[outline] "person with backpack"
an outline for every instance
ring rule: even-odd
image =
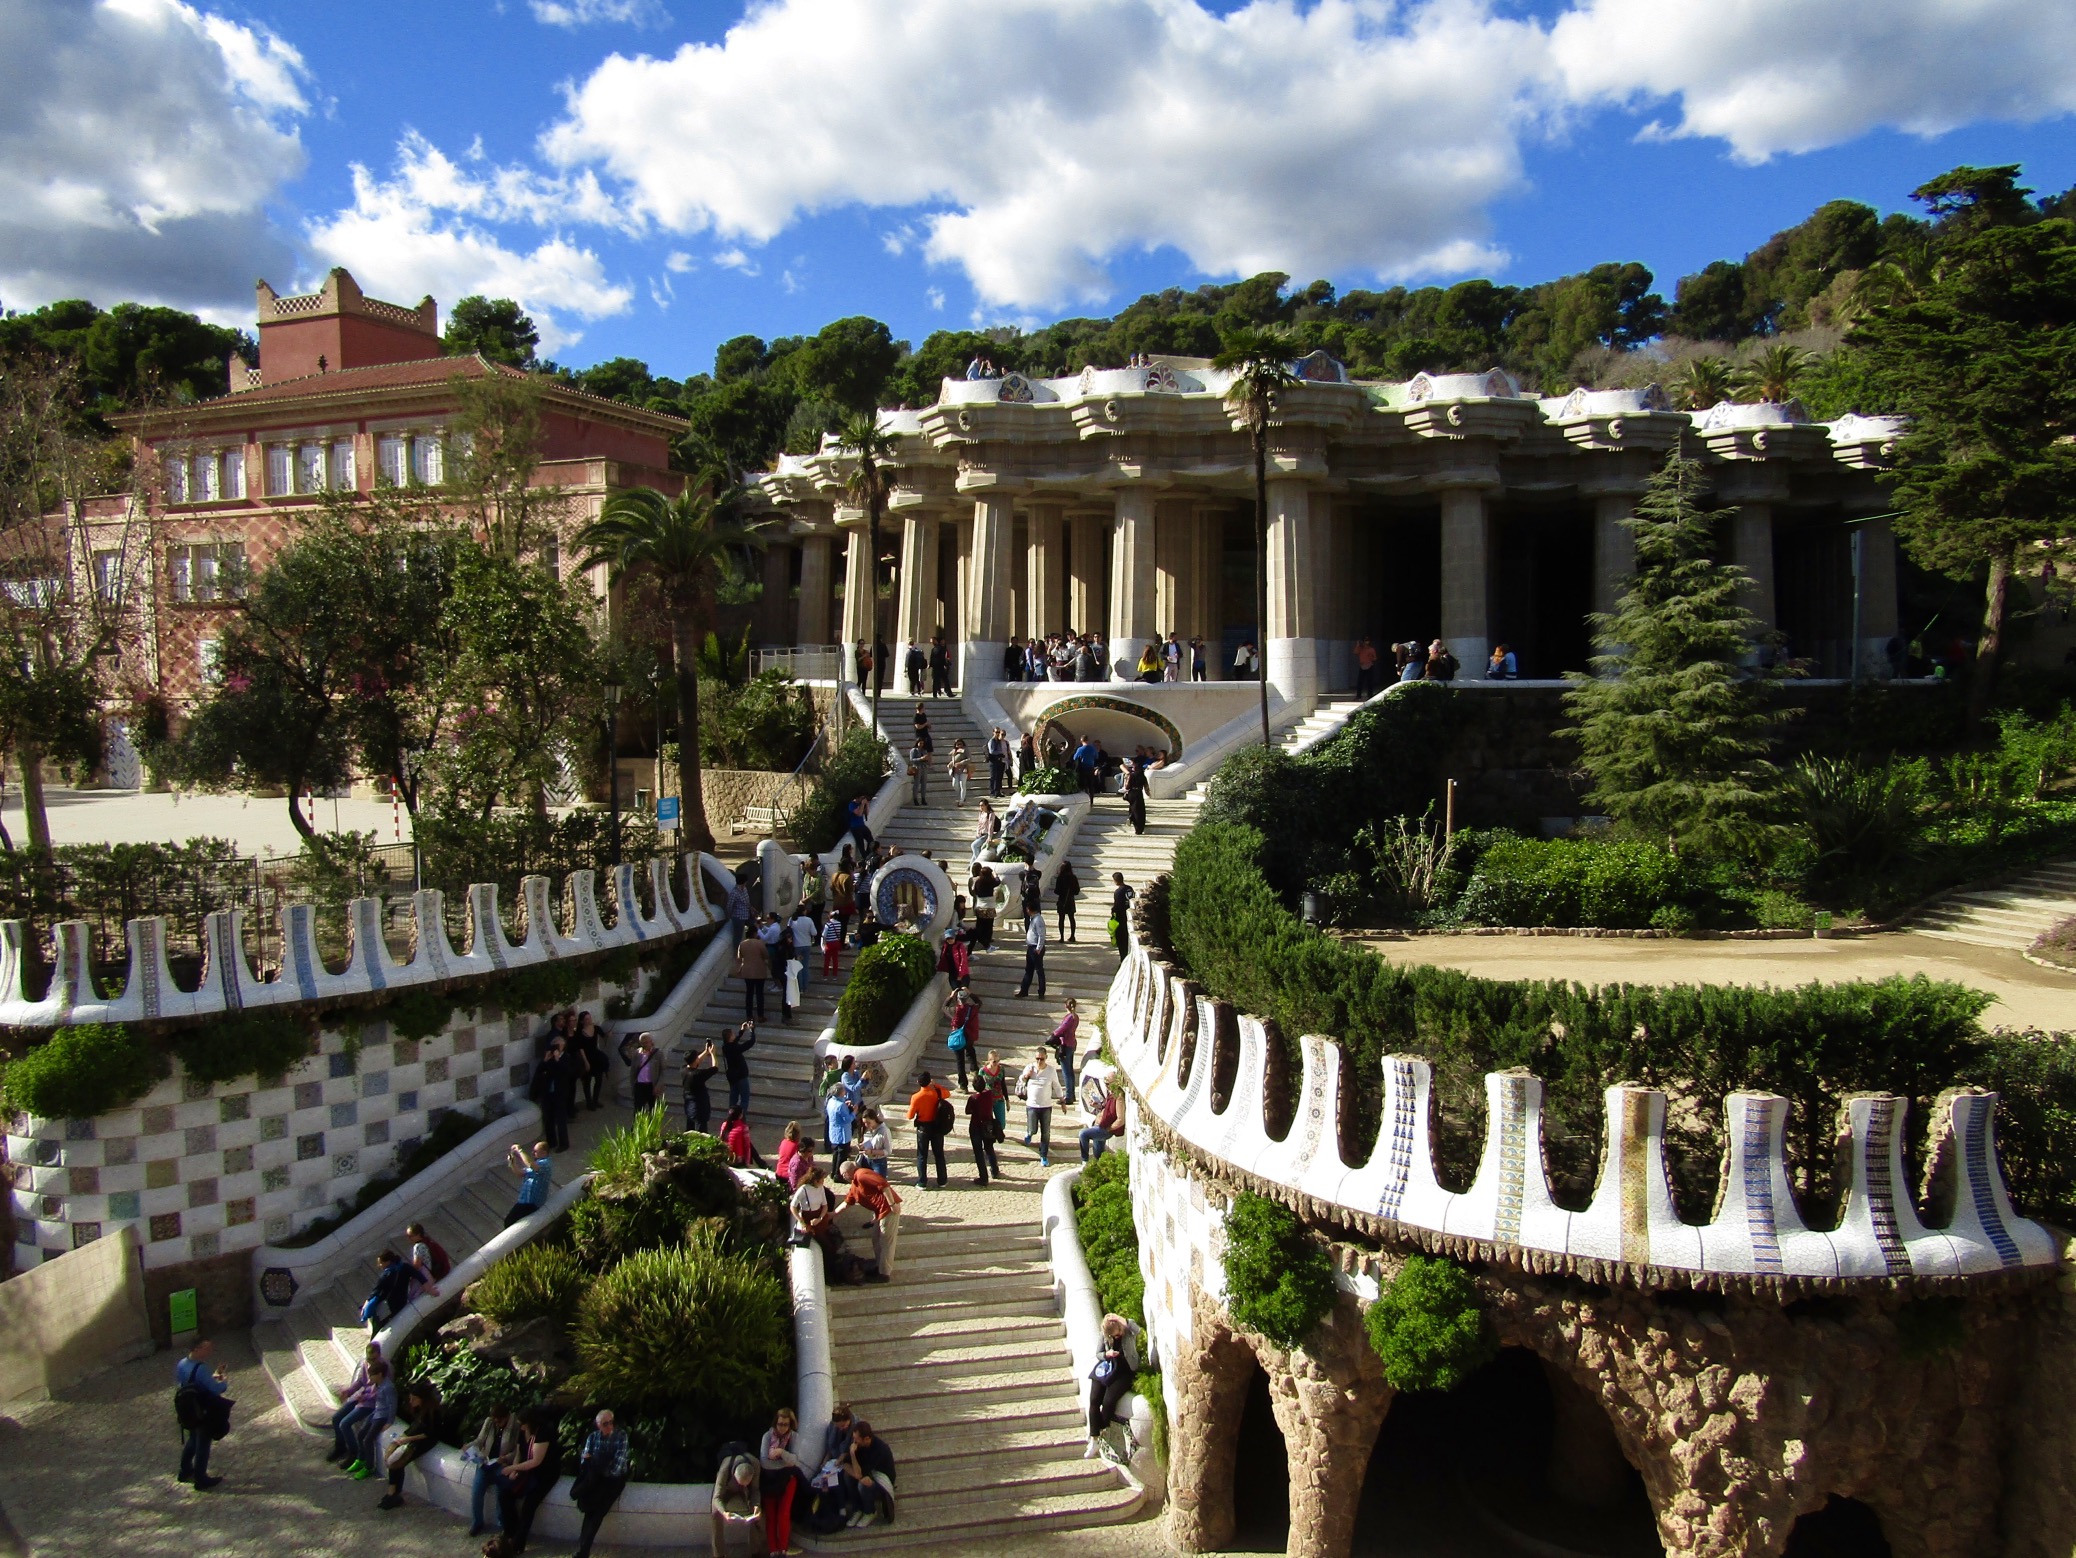
[[[803,900],[788,927],[795,961],[799,963],[798,990],[803,992],[808,988],[810,975],[808,962],[820,936],[816,921]]]
[[[378,1272],[373,1286],[360,1311],[360,1319],[368,1325],[371,1338],[378,1333],[384,1321],[392,1321],[411,1300],[412,1267],[405,1264],[394,1250],[385,1248],[376,1257]]]
[[[406,1235],[409,1246],[408,1260],[413,1272],[412,1298],[416,1298],[421,1291],[437,1297],[442,1295],[438,1285],[452,1269],[451,1259],[443,1247],[428,1235],[422,1223],[414,1222],[407,1225]]]
[[[1007,1101],[1010,1095],[1010,1083],[997,1053],[990,1051],[979,1068],[979,1078],[983,1088],[992,1094],[994,1101],[993,1113],[995,1122],[994,1139],[998,1144],[1006,1139]]]
[[[939,1189],[946,1188],[947,1172],[944,1143],[956,1120],[956,1112],[947,1089],[933,1082],[930,1072],[924,1071],[918,1076],[918,1089],[909,1102],[907,1116],[916,1131],[918,1187],[927,1189],[929,1160],[934,1151]]]
[[[568,1123],[570,1118],[573,1075],[564,1040],[557,1038],[549,1043],[546,1055],[536,1066],[530,1087],[530,1095],[540,1108],[544,1135],[555,1150],[569,1151]]]
[[[945,1005],[950,1027],[947,1038],[947,1047],[955,1059],[958,1070],[958,1085],[961,1090],[967,1089],[969,1056],[978,1072],[977,1032],[981,998],[964,986],[954,988]]]
[[[973,1153],[976,1171],[976,1184],[985,1187],[992,1177],[999,1180],[1002,1176],[996,1151],[995,1095],[976,1071],[972,1088],[968,1091],[964,1109],[968,1124],[969,1144]],[[961,1087],[966,1085],[962,1077]]]
[[[178,1480],[204,1492],[217,1486],[223,1479],[209,1475],[208,1466],[213,1441],[228,1434],[230,1401],[227,1396],[227,1375],[221,1367],[210,1368],[213,1341],[198,1337],[176,1369],[175,1415],[183,1437]]]

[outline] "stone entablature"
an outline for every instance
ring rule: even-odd
[[[1476,1179],[1465,1193],[1446,1192],[1436,1180],[1430,1148],[1431,1070],[1417,1057],[1387,1056],[1379,1138],[1364,1167],[1351,1169],[1342,1158],[1336,1123],[1342,1118],[1342,1051],[1329,1039],[1307,1034],[1292,1126],[1279,1142],[1265,1122],[1270,1039],[1259,1019],[1239,1014],[1231,1096],[1220,1109],[1213,1099],[1221,1010],[1199,987],[1158,958],[1142,939],[1110,988],[1106,1034],[1148,1122],[1168,1145],[1202,1156],[1211,1171],[1364,1235],[1540,1273],[1561,1272],[1630,1286],[1836,1290],[1866,1285],[1995,1281],[2058,1267],[2058,1246],[2047,1230],[2013,1211],[1995,1155],[1993,1094],[1959,1089],[1944,1096],[1934,1122],[1933,1159],[1956,1177],[1952,1217],[1943,1229],[1926,1227],[1911,1199],[1901,1129],[1905,1099],[1879,1094],[1855,1095],[1844,1110],[1849,1135],[1844,1211],[1835,1230],[1809,1229],[1796,1210],[1783,1143],[1787,1101],[1764,1092],[1734,1093],[1726,1100],[1728,1155],[1714,1218],[1701,1227],[1682,1222],[1673,1203],[1664,1150],[1666,1096],[1658,1090],[1619,1084],[1606,1090],[1607,1141],[1594,1201],[1579,1213],[1556,1206],[1542,1165],[1542,1083],[1521,1071],[1487,1075],[1487,1138]]]

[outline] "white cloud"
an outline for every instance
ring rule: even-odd
[[[925,289],[925,301],[933,311],[942,311],[945,306],[945,295],[941,288],[932,286]]]
[[[697,261],[693,256],[684,251],[671,251],[666,259],[665,264],[668,271],[678,274],[687,273],[696,267]]]
[[[540,23],[571,29],[600,23],[627,24],[643,27],[668,25],[671,17],[658,0],[529,0],[530,11]]]
[[[304,165],[296,120],[307,108],[307,73],[298,51],[268,31],[170,0],[8,0],[0,9],[0,298],[18,307],[78,294],[109,302],[132,297],[201,309],[217,317],[249,318],[250,282],[257,271],[287,275],[295,266],[286,245],[268,228],[263,207]]]
[[[1679,100],[1678,123],[1655,127],[1656,134],[1723,139],[1741,162],[1836,145],[1880,126],[1931,136],[1983,119],[2028,122],[2076,111],[2076,7],[2063,0],[1826,0],[1717,0],[1708,4],[1664,4],[1662,0],[1589,0],[1554,24],[1550,47],[1566,95],[1576,103]]]
[[[1547,55],[1544,35],[1533,23],[1496,18],[1469,0],[1396,7],[1383,0],[1325,0],[1306,8],[1265,0],[1222,18],[1181,0],[774,0],[753,8],[719,45],[687,44],[667,59],[612,57],[569,91],[566,117],[543,138],[545,152],[564,167],[598,166],[627,184],[632,207],[672,230],[764,243],[804,215],[846,204],[936,208],[924,223],[924,253],[964,269],[987,301],[1034,304],[1103,295],[1110,255],[1171,244],[1203,271],[1413,274],[1454,262],[1485,239],[1485,206],[1520,180],[1517,139]]]
[[[717,251],[711,257],[712,263],[725,269],[735,270],[747,276],[757,276],[761,267],[752,260],[744,249],[738,246]]]
[[[589,321],[626,312],[634,298],[631,286],[609,280],[597,254],[557,232],[526,249],[511,246],[488,224],[523,222],[545,227],[560,221],[623,224],[621,215],[590,177],[549,178],[527,170],[490,166],[475,171],[456,163],[414,131],[399,144],[395,176],[382,181],[360,164],[353,165],[354,204],[308,226],[308,246],[322,263],[346,266],[369,292],[408,303],[427,293],[447,304],[470,293],[514,298],[537,320],[544,350],[559,350],[582,338],[567,316]]]

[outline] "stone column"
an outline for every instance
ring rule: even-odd
[[[767,644],[782,645],[788,642],[793,623],[793,611],[790,599],[792,546],[785,542],[773,542],[766,547],[761,562],[761,592],[756,615],[756,632]]]
[[[1860,539],[1860,673],[1863,678],[1886,679],[1897,673],[1888,653],[1889,642],[1899,634],[1899,605],[1896,572],[1896,548],[1890,521],[1884,517],[1862,522],[1857,528]]]
[[[1111,677],[1131,679],[1146,641],[1155,635],[1156,539],[1153,491],[1142,487],[1127,487],[1118,491],[1111,550],[1108,644]]]
[[[1197,538],[1194,512],[1190,504],[1167,501],[1156,506],[1155,628],[1164,635],[1172,630],[1185,640],[1193,630],[1193,591],[1191,587]]]
[[[1064,538],[1065,520],[1061,508],[1055,504],[1034,505],[1029,513],[1025,587],[1026,617],[1024,631],[1030,636],[1039,638],[1064,629],[1066,605]]]
[[[1441,583],[1442,638],[1460,663],[1459,678],[1483,678],[1492,645],[1490,614],[1490,579],[1493,545],[1493,525],[1483,490],[1473,487],[1446,488],[1441,495],[1442,578]]]
[[[902,521],[901,563],[897,594],[897,619],[889,688],[905,693],[907,656],[910,645],[919,645],[927,656],[937,619],[939,534],[937,520],[931,516],[910,513]],[[927,676],[922,684],[927,692]]]
[[[975,502],[965,583],[970,603],[966,615],[970,634],[959,648],[960,688],[966,690],[1002,681],[1002,653],[1012,633],[1012,567],[1013,509],[1009,495],[982,497]]]
[[[1067,522],[1070,533],[1070,555],[1067,585],[1067,627],[1078,633],[1090,632],[1105,621],[1104,581],[1107,564],[1107,546],[1104,531],[1104,517],[1097,513],[1084,511],[1071,515]]]
[[[1162,1360],[1173,1386],[1175,1418],[1171,1425],[1168,1476],[1168,1535],[1185,1553],[1225,1549],[1233,1537],[1235,1521],[1233,1496],[1240,1425],[1255,1364],[1251,1351],[1224,1323],[1222,1308],[1191,1284],[1194,1336]]]
[[[1296,703],[1307,712],[1316,701],[1318,683],[1315,567],[1317,563],[1312,494],[1303,481],[1284,479],[1268,483],[1267,618],[1263,631],[1268,679],[1284,701]]]
[[[1197,530],[1194,580],[1196,634],[1206,642],[1205,662],[1209,680],[1224,680],[1230,673],[1228,658],[1223,649],[1223,579],[1225,510],[1200,508],[1195,515]]]
[[[1344,1295],[1296,1353],[1283,1354],[1264,1342],[1256,1345],[1270,1379],[1272,1407],[1285,1440],[1290,1482],[1290,1522],[1286,1552],[1294,1558],[1347,1558],[1370,1456],[1395,1394],[1367,1338],[1356,1302]]]
[[[796,642],[803,646],[817,646],[829,643],[833,538],[826,534],[810,534],[801,540],[801,580],[795,634]]]
[[[1771,631],[1777,626],[1772,505],[1762,502],[1748,502],[1739,505],[1732,520],[1730,542],[1730,561],[1745,570],[1751,581],[1746,598],[1748,607],[1759,622],[1762,631]]]
[[[1635,494],[1602,494],[1595,499],[1594,538],[1593,611],[1612,615],[1626,587],[1626,582],[1635,565],[1634,537],[1626,523],[1634,512]]]
[[[869,536],[861,519],[856,528],[849,529],[846,542],[846,562],[841,639],[844,646],[842,673],[846,679],[856,680],[857,669],[854,655],[857,646],[870,644],[873,637],[875,594]]]
[[[1345,507],[1322,497],[1319,501],[1318,540],[1313,576],[1315,581],[1317,658],[1320,690],[1352,688],[1355,681],[1353,635],[1355,574],[1353,535],[1354,517]]]

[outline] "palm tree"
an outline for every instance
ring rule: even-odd
[[[1668,385],[1678,406],[1686,411],[1705,411],[1729,398],[1731,390],[1731,371],[1728,361],[1720,356],[1698,356],[1688,360]]]
[[[647,487],[618,490],[607,496],[599,514],[576,538],[584,554],[580,569],[605,564],[614,583],[633,573],[654,579],[670,623],[677,678],[682,813],[687,842],[698,851],[712,850],[713,839],[706,822],[700,768],[697,657],[702,621],[709,613],[715,575],[745,548],[763,549],[767,521],[743,518],[729,499],[703,486],[690,486],[675,499]]]
[[[1740,395],[1757,402],[1782,403],[1793,399],[1797,384],[1812,362],[1811,355],[1786,342],[1774,341],[1759,349],[1736,373],[1733,381]]]
[[[847,493],[865,507],[868,520],[868,539],[871,567],[868,585],[867,631],[876,642],[882,528],[891,485],[887,469],[896,461],[896,439],[879,427],[875,411],[848,414],[836,431],[837,449],[852,456],[855,462],[846,480]],[[884,676],[875,659],[869,692],[874,733],[879,733],[879,689]]]
[[[1266,657],[1268,612],[1267,599],[1268,517],[1266,483],[1268,431],[1283,393],[1300,382],[1288,366],[1287,343],[1275,335],[1255,329],[1229,335],[1213,366],[1234,373],[1225,396],[1230,406],[1243,414],[1251,440],[1255,478],[1255,572],[1257,615],[1256,671],[1259,689],[1263,746],[1271,745]]]

